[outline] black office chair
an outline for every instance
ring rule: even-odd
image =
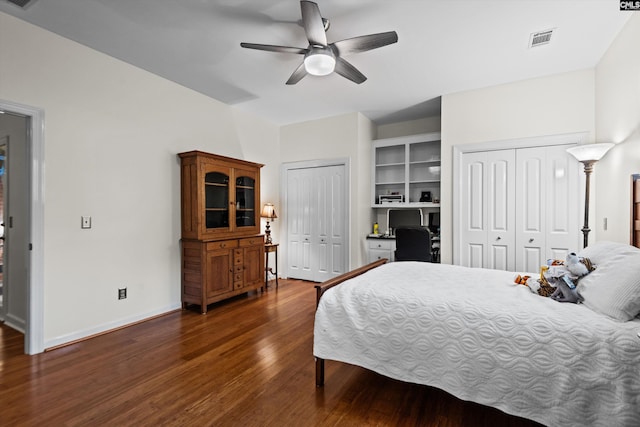
[[[428,229],[421,227],[398,227],[395,231],[396,242],[395,261],[415,261],[432,262],[432,250],[430,233]]]

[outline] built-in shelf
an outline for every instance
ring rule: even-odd
[[[373,171],[372,182],[372,207],[381,208],[416,207],[439,207],[440,203],[426,202],[420,202],[428,193],[430,200],[440,200],[441,157],[440,132],[403,137],[375,140],[372,158]],[[397,201],[380,203],[380,196],[394,198],[402,197],[402,202]]]

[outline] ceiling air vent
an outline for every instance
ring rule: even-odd
[[[7,0],[8,2],[18,6],[22,8],[26,8],[29,4],[34,2],[36,0]]]
[[[552,35],[555,29],[547,30],[533,33],[530,35],[530,39],[529,46],[530,48],[548,44],[550,43]]]

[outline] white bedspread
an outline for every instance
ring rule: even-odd
[[[463,399],[487,405],[552,426],[640,426],[640,319],[622,323],[596,313],[581,305],[561,303],[533,294],[525,286],[512,284],[516,273],[419,262],[397,262],[384,265],[329,290],[322,296],[316,315],[314,337],[314,356],[354,364],[399,380],[434,386]]]

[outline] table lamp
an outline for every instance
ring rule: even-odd
[[[273,203],[266,203],[263,207],[261,214],[261,218],[262,217],[267,219],[265,230],[265,238],[266,236],[265,244],[272,244],[270,225],[270,221],[274,221],[277,217]]]

